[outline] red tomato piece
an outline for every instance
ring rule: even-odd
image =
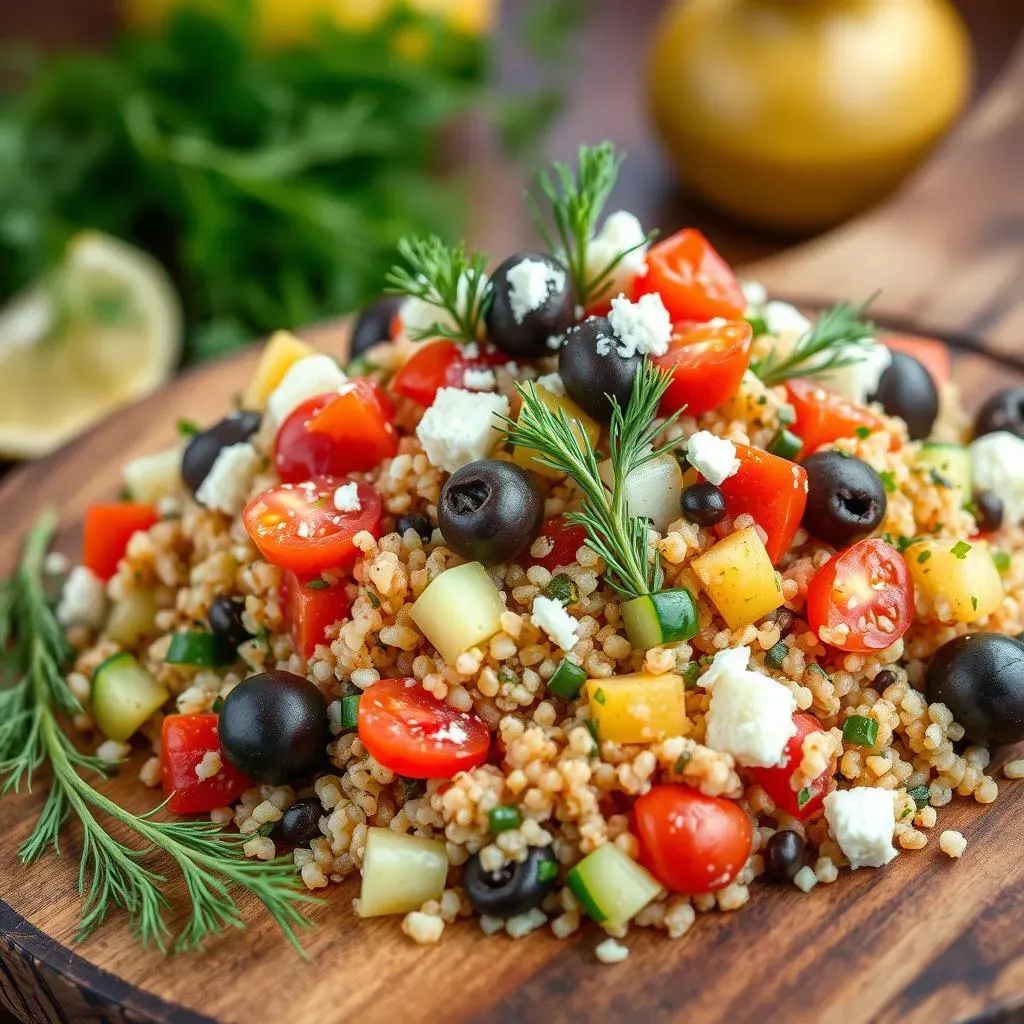
[[[160,520],[155,505],[132,502],[120,502],[92,506],[85,513],[83,536],[83,564],[102,580],[108,580],[116,574],[119,561],[124,557],[130,538],[137,532],[147,530]]]
[[[753,829],[750,817],[732,800],[706,795],[685,785],[666,784],[654,786],[635,801],[634,812],[642,863],[661,884],[671,891],[692,895],[715,891],[731,884],[743,867],[752,849]]]
[[[283,484],[272,488],[250,501],[243,513],[243,522],[250,537],[265,559],[275,565],[309,577],[317,575],[327,570],[347,567],[357,559],[358,552],[353,543],[354,536],[364,530],[379,537],[382,502],[377,492],[369,484],[357,483],[357,491],[360,507],[354,511],[339,511],[333,503],[336,489],[347,482],[343,479],[322,478],[297,484]]]
[[[360,697],[358,713],[358,736],[369,752],[379,763],[400,775],[411,778],[449,778],[458,772],[471,769],[486,761],[490,744],[490,733],[485,723],[474,713],[459,711],[434,697],[413,679],[384,679],[370,686]]]
[[[772,563],[776,563],[789,548],[798,529],[806,506],[808,488],[806,471],[801,466],[757,448],[736,444],[736,455],[740,463],[740,469],[719,486],[725,498],[728,516],[731,520],[744,513],[749,513],[767,534],[765,546]],[[730,528],[723,525],[718,534],[724,537]]]
[[[700,232],[694,229],[685,229],[653,245],[647,253],[647,272],[636,279],[634,286],[634,300],[645,294],[655,292],[660,294],[673,322],[688,321],[706,321],[719,317],[732,321],[741,318],[746,308],[746,300],[738,281],[730,268]]]
[[[543,539],[549,547],[547,553],[537,558],[530,557],[530,564],[541,566],[552,572],[575,562],[577,549],[585,543],[587,535],[584,527],[571,524],[564,515],[556,515],[543,524],[538,539]]]
[[[437,341],[420,345],[394,376],[390,385],[393,393],[409,398],[426,407],[432,404],[438,390],[443,387],[463,388],[465,375],[468,370],[488,369],[508,362],[508,356],[490,345],[478,346],[479,352],[478,356],[468,357],[465,353],[465,348],[451,341]]]
[[[902,637],[912,622],[915,604],[913,583],[903,556],[892,546],[876,537],[858,542],[835,555],[819,569],[809,583],[807,593],[807,621],[815,633],[825,626],[831,630],[838,626],[847,626],[848,634],[844,642],[830,642],[831,646],[847,652],[864,653],[885,649]]]
[[[327,644],[326,632],[329,627],[348,617],[352,603],[346,586],[342,584],[327,585],[319,576],[309,579],[302,578],[289,571],[285,576],[282,588],[286,619],[289,623],[294,649],[308,660],[318,644]]]
[[[246,790],[253,786],[253,782],[237,770],[224,758],[218,772],[210,778],[200,778],[196,773],[196,768],[208,753],[221,753],[218,731],[218,716],[214,714],[178,714],[167,716],[163,721],[161,743],[161,768],[163,791],[169,799],[168,808],[176,814],[190,814],[206,812],[231,804]]]
[[[274,457],[279,476],[284,482],[295,483],[315,477],[343,476],[350,472],[371,470],[397,453],[399,440],[389,403],[380,386],[372,381],[359,378],[348,382],[340,391],[318,396],[301,404],[283,422],[276,435]]]
[[[799,766],[803,756],[802,745],[805,737],[811,733],[824,731],[817,719],[810,714],[794,713],[793,720],[797,730],[785,746],[783,764],[773,767],[755,767],[747,769],[752,779],[762,787],[779,809],[798,819],[806,819],[819,810],[826,795],[831,787],[835,766],[833,762],[803,790],[795,791],[790,784],[792,776]]]
[[[883,426],[881,419],[872,412],[854,403],[843,395],[811,380],[797,378],[786,382],[786,388],[789,402],[793,405],[797,417],[790,429],[805,442],[801,453],[807,457],[823,446],[839,439],[856,437],[858,430],[876,431]]]
[[[676,324],[667,353],[652,359],[657,365],[671,372],[672,379],[661,401],[660,412],[667,416],[685,407],[687,415],[697,416],[720,406],[735,394],[749,363],[753,329],[744,320],[715,324]]]
[[[929,338],[900,335],[887,337],[881,339],[886,346],[894,351],[901,352],[918,360],[928,370],[937,386],[941,386],[949,381],[951,373],[951,360],[949,348],[943,341]]]

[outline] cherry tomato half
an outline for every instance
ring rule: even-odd
[[[116,574],[119,561],[124,557],[129,540],[137,532],[147,530],[160,519],[154,505],[127,501],[93,506],[86,511],[83,527],[83,565],[103,580],[108,580]]]
[[[379,385],[367,379],[358,378],[347,382],[340,391],[318,396],[299,405],[283,422],[276,435],[274,457],[278,474],[284,482],[295,483],[315,477],[342,476],[350,472],[370,470],[397,453],[399,439],[388,400]]]
[[[265,559],[275,565],[309,577],[330,569],[344,568],[354,562],[358,554],[353,542],[354,535],[365,530],[378,537],[383,502],[377,492],[366,483],[357,483],[357,491],[360,507],[357,511],[339,511],[334,504],[334,494],[338,487],[347,482],[343,479],[322,478],[297,484],[283,484],[272,488],[250,501],[243,513],[243,522],[250,537]]]
[[[741,514],[749,513],[767,534],[765,546],[772,563],[776,563],[789,548],[798,529],[806,506],[808,488],[806,472],[801,466],[757,448],[736,444],[736,455],[740,463],[740,469],[719,486],[725,498],[728,517],[734,519]],[[719,534],[723,536],[730,530],[724,523]]]
[[[877,431],[883,426],[881,419],[873,413],[854,403],[843,395],[811,380],[797,378],[786,383],[788,399],[794,408],[797,417],[790,429],[804,441],[802,452],[804,458],[825,445],[841,438],[853,438],[859,430]]]
[[[540,566],[552,572],[559,568],[573,564],[576,559],[576,553],[586,540],[587,534],[584,527],[569,523],[564,515],[557,515],[543,523],[538,539],[543,539],[548,552],[537,558],[530,557],[530,564]]]
[[[653,245],[647,253],[647,271],[634,283],[634,299],[651,292],[659,292],[673,322],[690,321],[705,321],[720,317],[730,320],[741,318],[746,308],[746,298],[732,270],[700,232],[694,229],[685,229]]]
[[[420,345],[393,377],[390,386],[392,393],[410,398],[424,406],[431,405],[439,389],[443,387],[464,388],[466,371],[492,368],[508,362],[508,356],[492,346],[478,346],[479,354],[472,357],[467,356],[463,347],[451,341],[436,341]]]
[[[218,716],[214,714],[176,714],[165,717],[162,726],[160,759],[163,790],[169,799],[168,808],[176,814],[190,814],[207,812],[233,803],[253,782],[224,759],[218,772],[209,778],[200,778],[195,770],[208,753],[220,754],[221,747],[218,732]]]
[[[662,885],[675,892],[694,895],[715,891],[729,885],[743,868],[752,848],[753,830],[750,817],[732,800],[706,795],[685,785],[666,784],[654,786],[636,800],[634,807],[636,829],[641,851],[640,861]]]
[[[720,406],[735,394],[749,363],[752,334],[751,326],[745,321],[729,321],[716,324],[676,324],[667,353],[652,360],[658,365],[671,372],[672,379],[662,399],[660,409],[662,415],[670,415],[685,406],[687,415],[697,416]]]
[[[840,552],[822,566],[811,580],[807,592],[807,621],[814,631],[844,625],[848,628],[847,640],[830,645],[848,652],[863,653],[881,650],[890,646],[902,637],[911,624],[915,607],[913,582],[903,556],[893,547],[880,539],[870,538],[859,542]]]
[[[802,745],[805,737],[811,733],[824,731],[817,719],[809,714],[795,713],[793,717],[796,732],[787,743],[782,764],[774,767],[756,767],[747,769],[752,779],[762,787],[779,809],[798,819],[806,819],[820,809],[824,798],[831,787],[835,766],[833,762],[804,789],[795,792],[791,785],[791,778],[799,766],[803,756]]]
[[[400,775],[411,778],[449,778],[460,771],[471,769],[485,762],[490,745],[490,733],[485,723],[474,713],[458,711],[430,694],[414,678],[384,679],[370,686],[360,697],[358,713],[358,735],[370,754],[382,765]]]
[[[317,645],[326,644],[326,632],[329,627],[348,617],[352,603],[345,585],[341,583],[328,586],[318,575],[312,579],[301,578],[292,572],[287,572],[282,585],[282,596],[285,608],[285,616],[290,628],[294,648],[300,655],[308,660],[314,652]]]

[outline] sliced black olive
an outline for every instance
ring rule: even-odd
[[[234,688],[225,699],[218,722],[218,727],[222,751],[228,760],[243,773],[258,782],[275,785],[310,774],[322,765],[330,737],[326,703],[319,689],[304,677],[283,670],[274,670],[250,676]]]
[[[182,478],[193,494],[197,492],[224,448],[247,441],[259,428],[261,421],[259,412],[243,411],[228,416],[209,428],[193,435],[182,456]]]
[[[429,520],[427,516],[422,514],[411,514],[400,517],[396,524],[396,531],[400,534],[404,535],[407,530],[412,529],[419,535],[424,542],[430,541],[432,534],[432,528]]]
[[[513,255],[500,264],[491,277],[491,297],[485,316],[488,340],[500,350],[514,357],[530,359],[550,353],[548,340],[565,332],[573,323],[575,303],[572,287],[566,267],[549,254],[529,252]]]
[[[727,511],[724,494],[719,487],[709,482],[698,482],[685,488],[680,495],[680,505],[683,516],[690,522],[703,527],[712,527],[725,517]]]
[[[325,813],[319,799],[315,797],[299,799],[285,811],[282,817],[280,827],[282,837],[287,843],[297,846],[302,846],[321,835],[319,824],[320,819]]]
[[[211,632],[225,639],[233,649],[250,639],[251,634],[246,630],[242,620],[242,616],[245,606],[244,600],[225,596],[219,596],[211,603],[208,614],[208,619]]]
[[[885,487],[878,473],[863,460],[835,451],[815,453],[802,463],[808,476],[808,498],[802,521],[806,529],[814,536],[839,549],[871,534],[881,523],[887,508]]]
[[[568,395],[591,416],[603,423],[610,422],[613,405],[608,396],[614,397],[624,410],[632,394],[636,372],[644,358],[639,352],[625,358],[619,354],[615,336],[607,317],[590,317],[568,331],[565,342],[559,353],[559,371]]]
[[[878,389],[871,399],[880,403],[888,415],[900,417],[906,422],[911,439],[920,440],[930,435],[939,411],[939,396],[933,377],[918,360],[904,353],[892,351],[890,364],[880,377]]]
[[[380,298],[368,305],[360,312],[353,328],[350,345],[350,357],[354,358],[380,342],[391,340],[391,326],[394,317],[398,312],[404,300],[402,296],[388,295]]]
[[[530,544],[540,532],[544,501],[531,475],[519,466],[503,461],[488,459],[467,464],[451,475],[442,489],[438,507],[438,524],[446,543],[462,557],[489,565],[507,562]]]
[[[792,880],[804,864],[805,842],[799,834],[790,830],[782,830],[775,833],[767,842],[764,853],[765,873],[771,880],[784,883]]]
[[[964,727],[966,739],[982,745],[1014,744],[1024,739],[1024,642],[995,632],[961,635],[942,645],[935,653],[926,671],[924,691],[929,703],[941,702],[946,705],[958,723]]]
[[[1024,440],[1024,388],[1010,388],[995,393],[982,405],[975,419],[974,438],[999,431],[1007,431]]]
[[[993,491],[983,491],[974,494],[973,500],[978,526],[982,532],[990,532],[998,530],[1002,527],[1004,520],[1004,508],[1002,500]]]
[[[482,870],[478,854],[472,855],[463,868],[462,883],[467,898],[474,911],[481,915],[504,918],[520,915],[538,907],[555,886],[558,876],[557,861],[549,848],[531,847],[524,862],[512,862],[497,872],[492,873]]]

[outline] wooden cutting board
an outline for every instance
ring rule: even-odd
[[[201,956],[166,958],[140,949],[118,915],[80,947],[72,942],[79,900],[74,885],[77,836],[68,834],[64,861],[51,857],[28,870],[17,865],[16,852],[40,807],[41,793],[0,800],[0,1000],[21,1019],[42,1024],[141,1021],[221,1024],[428,1021],[706,1021],[933,1022],[971,1019],[1010,1020],[1024,1003],[1024,783],[1001,782],[1000,800],[987,809],[960,800],[942,812],[941,827],[961,829],[970,841],[963,860],[951,862],[932,844],[922,853],[905,852],[885,870],[850,873],[810,895],[759,883],[750,904],[739,913],[703,915],[690,935],[676,943],[640,929],[629,936],[630,958],[614,968],[597,964],[592,949],[603,933],[589,928],[562,942],[543,932],[522,941],[484,937],[472,923],[449,928],[441,944],[425,950],[405,940],[395,919],[359,920],[350,912],[354,884],[332,888],[327,902],[311,914],[317,925],[305,941],[311,963],[299,960],[273,927],[251,908],[249,930],[225,937]],[[1024,45],[996,89],[914,185],[888,206],[837,233],[749,271],[778,293],[821,301],[887,287],[879,307],[887,318],[934,327],[958,344],[954,374],[972,406],[993,388],[1024,381]],[[252,368],[257,354],[252,351],[185,376],[148,401],[115,416],[59,455],[13,474],[0,489],[5,521],[0,560],[5,571],[13,562],[20,539],[44,503],[57,502],[63,515],[58,547],[75,556],[84,508],[117,492],[122,462],[173,442],[176,418],[217,419]],[[129,771],[108,785],[114,798],[140,811],[154,802]],[[347,339],[343,327],[314,332],[321,346],[342,354]],[[982,338],[993,342],[994,355],[978,354]]]

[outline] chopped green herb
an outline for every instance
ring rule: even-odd
[[[182,418],[177,421],[177,433],[183,438],[190,438],[201,430],[199,426],[194,420]]]
[[[567,700],[574,700],[588,677],[584,670],[569,659],[564,659],[559,665],[547,683],[548,690],[557,696]]]
[[[971,549],[971,545],[965,541],[958,541],[950,550],[954,557],[960,560],[964,559]]]
[[[879,476],[887,493],[895,493],[897,489],[894,473],[888,470],[879,471]]]
[[[592,719],[585,719],[584,724],[591,734],[595,744],[595,753],[599,752],[598,751],[600,740],[599,741],[598,726],[596,720]]]
[[[211,709],[213,713],[219,714],[223,707],[224,702],[224,698],[218,695],[214,701]]]
[[[912,808],[903,808],[905,809],[901,812],[900,819],[901,820],[908,816],[914,812]]]
[[[522,819],[519,811],[516,807],[508,805],[500,805],[491,809],[489,813],[489,824],[492,834],[497,834],[501,832],[519,827]]]
[[[498,679],[500,684],[507,686],[513,686],[519,683],[519,678],[515,671],[504,665],[498,672]]]
[[[918,555],[916,560],[918,564],[922,564],[926,562],[931,558],[932,552],[929,550],[924,550]]]
[[[948,478],[932,466],[929,471],[929,478],[931,483],[944,489],[952,489],[954,485]]]
[[[552,578],[544,591],[545,596],[560,603],[564,606],[572,605],[579,601],[580,597],[578,585],[570,576],[564,573],[559,573]]]
[[[372,607],[377,608],[381,606],[380,600],[372,590],[366,589],[364,592]]]
[[[768,650],[765,656],[765,661],[768,666],[776,670],[781,670],[783,662],[789,653],[789,649],[784,641],[780,640]]]
[[[859,715],[852,715],[845,722],[843,726],[843,740],[847,743],[864,747],[873,747],[877,739],[878,729],[878,724],[876,720]]]
[[[691,662],[683,668],[682,673],[685,689],[690,690],[695,688],[697,680],[702,672],[702,668],[699,662]]]
[[[118,500],[123,501],[129,501],[133,500],[133,495],[130,489],[126,486],[121,487],[118,493]]]
[[[539,863],[537,870],[537,879],[542,883],[546,883],[555,879],[558,874],[558,865],[556,860],[546,858]]]
[[[403,777],[401,780],[403,788],[403,799],[406,803],[411,800],[420,799],[426,794],[427,786],[426,780],[407,778]]]
[[[677,759],[673,766],[673,772],[678,775],[683,773],[686,767],[692,759],[692,753],[688,752],[683,752]]]
[[[971,598],[972,610],[977,611],[978,605],[978,600],[976,596],[972,596]]]
[[[914,536],[910,537],[899,536],[896,541],[896,547],[901,553],[906,551],[911,546],[922,538]]]
[[[817,673],[821,676],[826,679],[830,678],[828,673],[816,662],[812,662],[808,667]]]
[[[1011,562],[1010,556],[1005,552],[995,548],[992,552],[992,559],[999,573],[1004,573],[1010,568]]]
[[[858,438],[865,439],[869,437],[872,433],[871,428],[864,426],[856,427],[855,433]]]
[[[306,589],[316,590],[320,590],[329,588],[327,581],[318,578],[308,581],[305,585]]]
[[[253,834],[262,837],[268,837],[273,833],[275,826],[275,822],[266,822],[258,827]]]
[[[799,791],[797,798],[798,805],[798,809],[802,809],[808,803],[811,798],[811,794],[809,788],[805,787]]]
[[[928,785],[922,785],[913,788],[907,791],[909,796],[913,799],[918,809],[922,809],[929,804],[930,792]]]
[[[962,506],[962,510],[966,512],[974,518],[978,519],[978,512],[976,504],[973,500],[966,500]]]
[[[341,699],[340,720],[341,727],[344,729],[352,729],[357,728],[358,722],[358,711],[361,698],[360,694],[346,696]]]
[[[598,704],[603,705],[606,703],[606,696],[604,690],[601,688],[599,688],[594,691],[593,698]]]

